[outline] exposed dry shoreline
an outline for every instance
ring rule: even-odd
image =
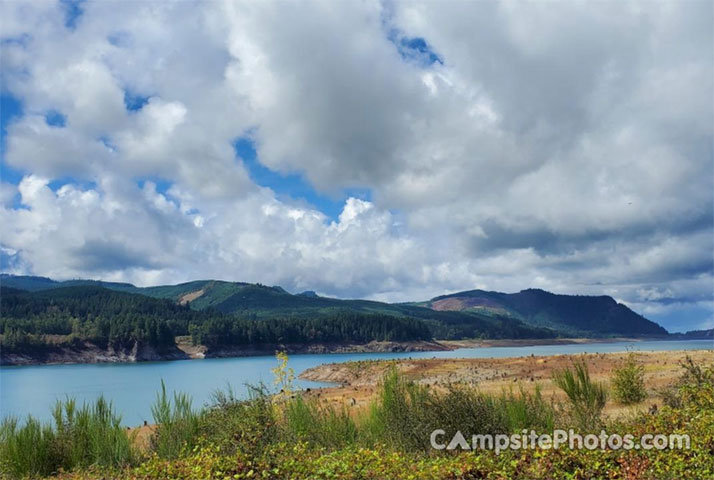
[[[418,352],[431,351],[445,351],[463,348],[550,345],[604,343],[624,341],[631,342],[650,340],[664,340],[668,338],[627,338],[623,337],[599,338],[516,339],[415,341],[405,342],[372,342],[365,344],[338,343],[330,344],[276,344],[208,349],[204,346],[195,346],[191,344],[190,337],[177,337],[177,344],[175,348],[159,351],[149,347],[134,345],[134,348],[124,350],[104,349],[87,342],[74,346],[57,345],[50,350],[42,352],[12,353],[0,352],[0,365],[7,366],[57,364],[110,363],[128,363],[148,361],[163,361],[272,355],[277,351],[285,351],[290,354]]]
[[[311,368],[300,374],[302,379],[335,384],[335,386],[307,389],[301,394],[326,404],[343,405],[355,413],[367,407],[378,391],[379,384],[388,368],[395,367],[407,378],[435,389],[444,388],[451,384],[464,384],[476,387],[481,391],[497,394],[501,392],[521,388],[530,392],[538,385],[545,397],[565,400],[561,391],[554,386],[551,380],[553,370],[570,365],[574,358],[584,358],[594,380],[606,382],[612,377],[613,371],[625,358],[626,352],[588,354],[569,354],[499,358],[373,360],[326,364]],[[639,404],[632,406],[618,405],[611,397],[606,404],[605,413],[610,416],[628,415],[640,410],[646,410],[660,402],[659,390],[675,381],[682,374],[681,362],[690,357],[696,363],[702,365],[714,363],[714,349],[708,350],[646,351],[635,353],[638,362],[645,367],[645,381],[647,389],[647,398]],[[139,433],[138,441],[145,445],[155,429],[154,425],[131,428]]]
[[[614,370],[625,359],[627,353],[569,354],[499,358],[374,360],[342,363],[325,364],[306,370],[299,375],[303,379],[336,384],[336,386],[310,390],[306,395],[319,397],[322,402],[343,404],[349,407],[365,407],[378,390],[378,385],[388,368],[395,367],[407,378],[431,388],[445,388],[451,384],[464,384],[476,387],[485,392],[499,393],[505,390],[523,388],[527,391],[533,390],[537,384],[546,397],[562,398],[562,392],[554,386],[551,379],[554,370],[570,365],[574,358],[583,358],[589,366],[591,376],[598,381],[608,382]],[[606,409],[607,414],[626,413],[633,409],[647,408],[661,401],[658,397],[658,390],[676,380],[682,372],[680,363],[687,357],[691,357],[694,362],[701,365],[714,363],[714,350],[679,350],[675,351],[635,351],[637,361],[645,367],[645,381],[648,391],[648,399],[634,407],[624,407],[609,399]]]
[[[65,364],[102,363],[128,363],[148,361],[166,361],[211,358],[222,358],[273,355],[277,351],[284,351],[290,354],[403,352],[436,351],[452,350],[457,347],[434,341],[390,342],[372,342],[365,344],[348,344],[344,343],[324,344],[275,344],[244,347],[226,347],[208,350],[205,346],[194,346],[185,338],[180,338],[175,348],[164,351],[158,351],[149,347],[140,347],[135,344],[133,348],[124,350],[104,349],[90,343],[84,343],[77,347],[58,345],[45,352],[11,353],[2,352],[0,356],[0,365],[7,366]]]

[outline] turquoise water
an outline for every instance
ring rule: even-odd
[[[271,369],[278,364],[273,356],[115,364],[47,365],[41,366],[0,367],[0,416],[13,415],[23,417],[29,414],[49,420],[51,407],[56,400],[69,396],[81,401],[92,400],[101,394],[111,400],[126,425],[140,425],[145,419],[151,423],[150,407],[163,379],[168,389],[186,392],[192,396],[196,407],[209,401],[211,391],[231,385],[238,394],[246,394],[245,383],[272,382]],[[688,341],[655,341],[512,347],[467,348],[444,352],[333,354],[292,355],[289,364],[298,374],[308,368],[327,363],[374,359],[417,358],[490,358],[581,353],[602,353],[633,350],[669,350],[714,349],[714,343],[710,340]],[[295,383],[301,387],[315,387],[321,384],[299,380]]]

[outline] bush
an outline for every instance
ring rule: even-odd
[[[629,405],[638,403],[644,400],[647,396],[644,382],[644,367],[637,363],[634,353],[630,352],[623,364],[614,370],[613,391],[615,397],[617,401],[625,405]]]
[[[509,391],[499,395],[489,395],[464,385],[452,385],[442,392],[433,392],[422,386],[406,380],[393,368],[385,376],[378,398],[371,406],[367,415],[358,422],[359,434],[363,444],[370,446],[384,444],[403,451],[431,451],[430,434],[437,429],[445,430],[445,438],[451,438],[458,430],[467,438],[477,434],[517,433],[524,429],[534,429],[542,431],[552,431],[555,421],[554,406],[543,399],[538,387],[533,395],[520,388],[517,394]]]
[[[357,427],[345,408],[339,409],[328,407],[321,407],[313,400],[305,400],[301,396],[297,396],[286,403],[284,411],[284,430],[288,440],[293,442],[300,441],[308,442],[314,445],[333,448],[338,448],[355,443],[357,436]]]
[[[56,431],[56,446],[60,451],[60,456],[63,460],[63,468],[83,467],[93,465],[110,466],[131,463],[135,456],[132,444],[133,439],[127,436],[126,432],[121,426],[121,417],[114,414],[112,404],[100,396],[93,405],[84,405],[77,410],[74,399],[68,399],[63,402],[57,402],[53,413]]]
[[[663,389],[660,393],[663,398],[664,404],[672,408],[681,409],[688,405],[694,405],[704,410],[710,410],[714,411],[714,365],[701,366],[694,363],[691,357],[687,356],[685,360],[679,364],[683,370],[681,377],[675,384]]]
[[[60,461],[54,450],[55,434],[50,425],[44,425],[30,415],[24,425],[20,427],[16,418],[5,418],[0,426],[0,472],[14,478],[43,476],[51,474],[58,468]]]
[[[54,423],[44,424],[30,416],[22,426],[13,418],[5,419],[0,426],[0,471],[15,478],[44,476],[54,473],[60,468],[69,469],[93,466],[109,467],[124,466],[135,463],[138,454],[133,447],[133,440],[120,425],[121,418],[114,413],[111,403],[101,397],[90,405],[85,404],[79,409],[73,399],[57,402],[53,411]]]
[[[234,452],[241,450],[248,453],[259,452],[268,445],[278,440],[279,432],[276,410],[272,398],[264,384],[254,386],[248,385],[250,397],[246,400],[238,400],[230,387],[225,391],[215,391],[212,396],[212,404],[202,412],[199,422],[199,434],[203,442],[220,447],[223,451]]]
[[[432,430],[427,419],[427,414],[430,396],[426,389],[401,377],[396,368],[392,367],[385,375],[377,398],[371,405],[366,415],[361,419],[360,426],[361,441],[369,445],[383,443],[399,449],[409,451],[429,448],[429,435]]]
[[[193,411],[191,398],[186,394],[174,392],[172,403],[167,394],[165,385],[162,379],[161,390],[158,394],[155,402],[151,409],[154,421],[158,426],[151,440],[151,449],[163,458],[177,458],[184,449],[190,449],[194,446],[197,439],[199,420],[198,414]]]
[[[553,404],[545,401],[542,396],[540,387],[536,384],[535,391],[532,395],[525,392],[521,386],[517,395],[510,391],[504,394],[499,400],[500,408],[504,410],[506,415],[508,425],[510,432],[518,432],[524,429],[532,429],[544,432],[551,432],[555,427],[555,410]]]
[[[601,414],[607,399],[607,392],[605,386],[601,383],[594,382],[590,379],[589,371],[583,359],[573,361],[573,367],[555,371],[553,375],[553,382],[565,392],[569,400],[571,416],[576,425],[587,432],[597,429],[601,424]]]

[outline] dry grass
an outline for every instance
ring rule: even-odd
[[[390,365],[395,365],[405,377],[433,388],[442,388],[451,383],[463,383],[476,386],[484,393],[498,393],[522,385],[526,391],[532,392],[536,384],[540,385],[544,396],[564,400],[564,394],[552,382],[552,371],[571,365],[574,358],[583,358],[588,366],[593,380],[609,382],[615,368],[625,361],[627,352],[618,353],[519,357],[492,359],[427,359],[352,363],[323,365],[305,372],[300,376],[305,379],[341,383],[342,386],[312,390],[306,395],[317,397],[323,402],[334,404],[343,404],[356,409],[367,405],[377,390],[377,385]],[[714,362],[714,351],[708,350],[692,351],[636,352],[636,358],[644,367],[647,398],[641,403],[631,406],[620,405],[612,399],[608,400],[604,412],[606,416],[614,417],[633,413],[650,407],[661,402],[656,391],[672,382],[681,375],[680,362],[689,356],[698,364],[708,364]]]

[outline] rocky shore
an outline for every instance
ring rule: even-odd
[[[372,342],[365,344],[346,344],[342,343],[326,344],[278,344],[232,347],[208,348],[204,346],[195,346],[184,340],[178,342],[175,348],[159,351],[150,347],[135,345],[130,349],[103,348],[88,342],[70,346],[56,345],[48,349],[15,353],[0,352],[0,365],[6,366],[19,365],[105,363],[182,360],[208,358],[224,358],[250,356],[272,355],[277,351],[284,351],[291,354],[358,353],[440,351],[451,350],[457,347],[434,341],[392,342]]]

